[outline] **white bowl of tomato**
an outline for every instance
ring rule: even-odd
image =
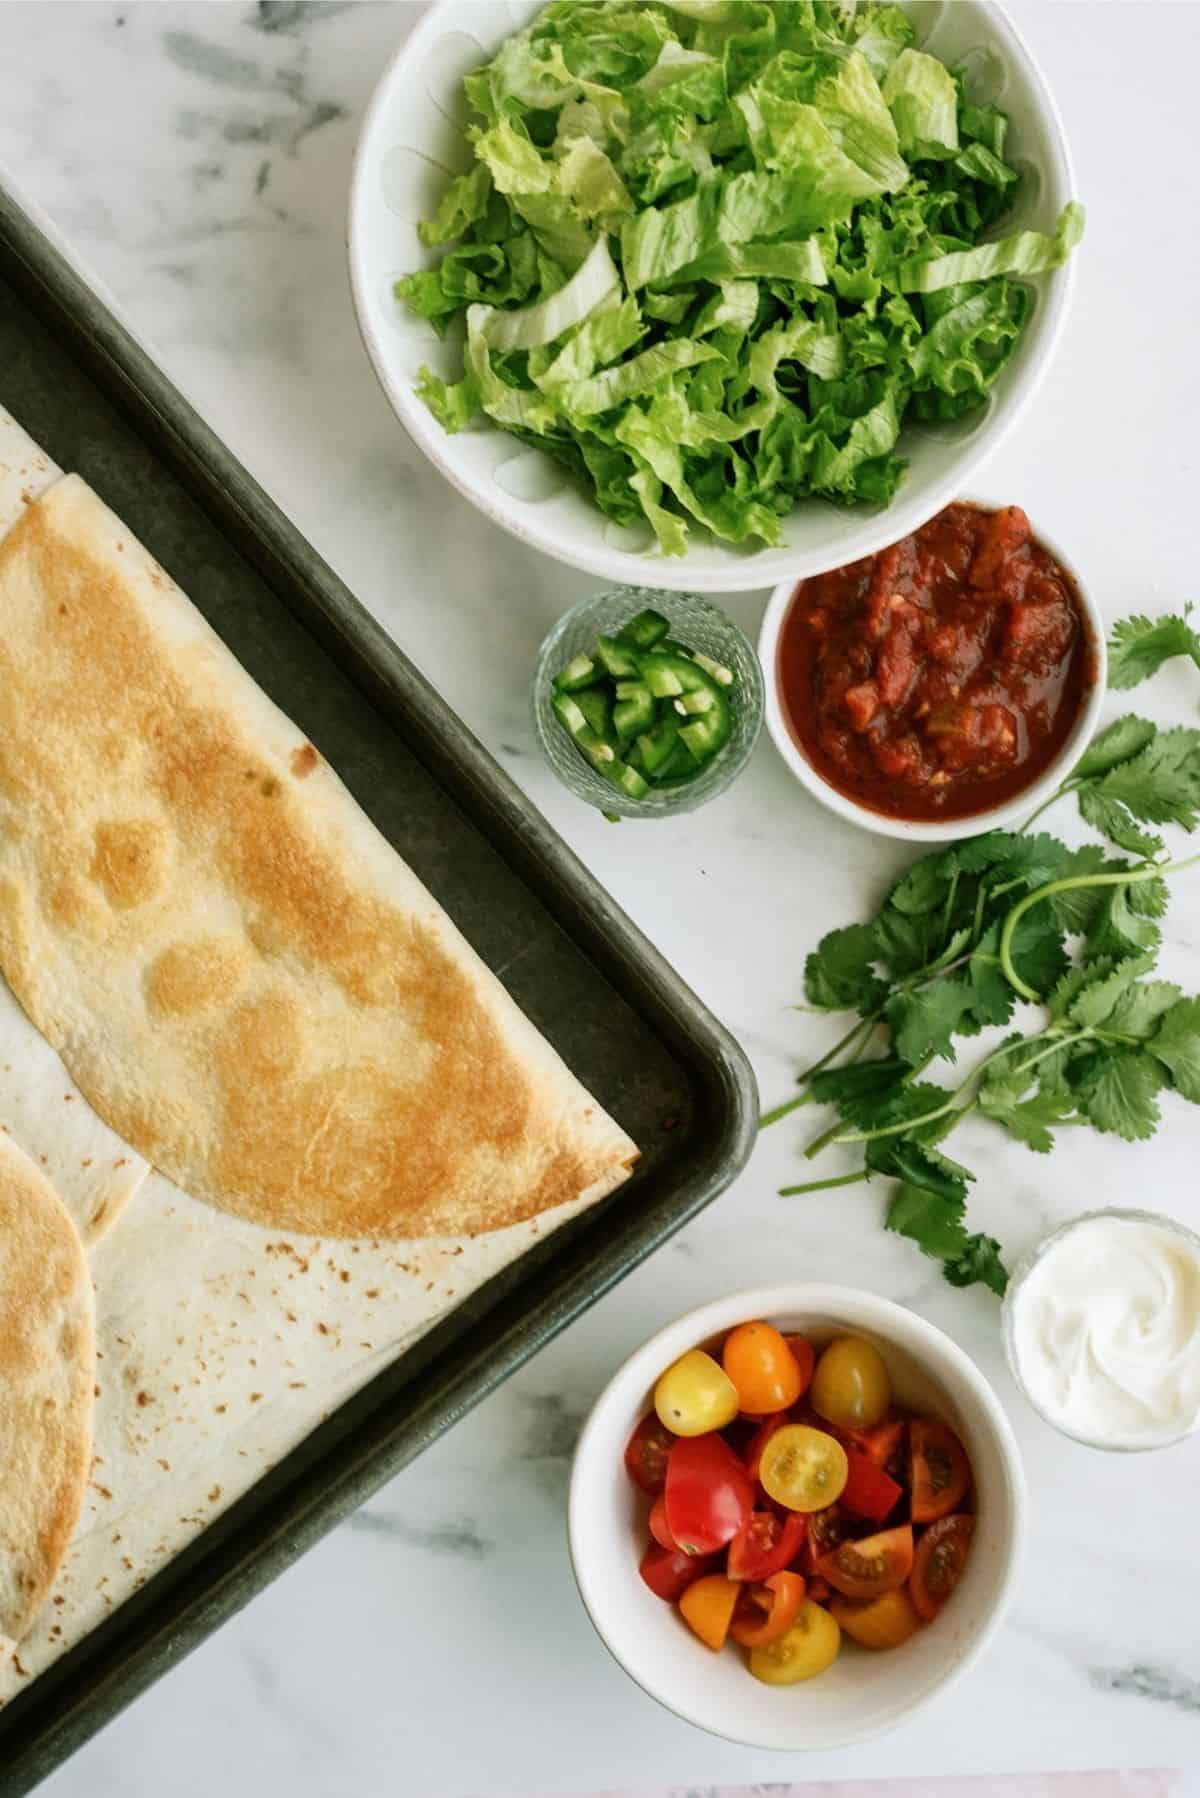
[[[822,805],[868,830],[912,841],[938,841],[1020,822],[1050,798],[1085,750],[1096,726],[1106,690],[1104,620],[1065,556],[1020,506],[958,500],[879,553],[803,580],[782,581],[772,593],[759,634],[767,728],[790,770]]]
[[[680,1717],[726,1739],[770,1749],[821,1750],[863,1740],[898,1725],[974,1664],[999,1627],[1018,1580],[1025,1534],[1025,1484],[1015,1437],[994,1393],[970,1359],[943,1333],[900,1305],[852,1288],[793,1282],[735,1294],[699,1308],[658,1333],[622,1366],[596,1402],[576,1450],[569,1505],[570,1550],[577,1584],[592,1623],[615,1659],[646,1692]]]

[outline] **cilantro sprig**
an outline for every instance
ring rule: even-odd
[[[1200,997],[1185,997],[1175,983],[1153,977],[1171,876],[1199,861],[1170,859],[1158,825],[1193,830],[1200,821],[1200,730],[1166,729],[1128,713],[1099,735],[1047,805],[1073,794],[1084,821],[1107,840],[1070,848],[1054,835],[1029,829],[1044,807],[1019,832],[989,831],[924,856],[893,886],[874,919],[831,931],[806,959],[804,992],[811,1008],[859,1014],[840,1042],[799,1076],[800,1093],[763,1117],[764,1126],[809,1104],[828,1104],[838,1116],[804,1151],[810,1161],[830,1145],[861,1146],[863,1162],[850,1173],[787,1186],[784,1195],[804,1194],[882,1176],[898,1181],[884,1223],[941,1262],[946,1279],[959,1287],[979,1282],[1001,1295],[1008,1279],[999,1242],[966,1226],[966,1203],[973,1172],[943,1152],[945,1139],[970,1114],[987,1117],[1034,1152],[1049,1153],[1060,1129],[1081,1124],[1135,1142],[1155,1133],[1164,1093],[1200,1104]],[[1043,1007],[1041,1027],[1013,1030],[951,1087],[922,1078],[934,1062],[956,1063],[961,1040],[1010,1023],[1022,1003]],[[1174,629],[1158,634],[1141,618],[1117,626],[1113,639],[1130,646],[1119,684],[1132,684],[1132,666],[1157,667],[1181,640]]]

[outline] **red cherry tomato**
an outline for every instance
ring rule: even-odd
[[[660,1599],[674,1603],[692,1582],[711,1570],[714,1557],[690,1555],[662,1548],[652,1543],[646,1550],[639,1565],[639,1572],[646,1585]]]
[[[745,1648],[761,1648],[782,1637],[797,1619],[805,1597],[806,1588],[804,1579],[796,1573],[784,1571],[773,1575],[765,1582],[751,1587],[743,1596],[740,1611],[736,1609],[729,1631],[733,1640]]]
[[[868,1456],[853,1449],[847,1449],[849,1475],[839,1501],[851,1514],[880,1524],[889,1516],[902,1496],[902,1487],[880,1466]]]
[[[718,1433],[711,1432],[701,1436],[677,1438],[668,1458],[665,1492],[667,1524],[679,1547],[689,1554],[706,1554],[723,1547],[737,1535],[753,1508],[753,1487],[740,1461]]]
[[[629,1439],[624,1454],[625,1467],[630,1477],[639,1488],[653,1496],[664,1489],[666,1478],[667,1458],[677,1438],[663,1425],[652,1411],[641,1420]]]
[[[903,1415],[892,1414],[870,1429],[849,1429],[841,1431],[840,1435],[847,1450],[854,1449],[863,1454],[883,1469],[900,1485],[906,1485],[909,1475],[907,1456],[905,1452],[907,1421]]]
[[[810,1576],[816,1574],[819,1562],[853,1535],[853,1522],[837,1503],[808,1515],[808,1532],[803,1550],[801,1563],[803,1571]]]
[[[904,1585],[912,1569],[914,1550],[912,1529],[909,1524],[859,1540],[847,1541],[818,1563],[818,1572],[836,1589],[852,1599],[869,1599]]]
[[[754,1510],[728,1548],[727,1575],[734,1580],[763,1582],[787,1568],[801,1551],[807,1533],[808,1519],[803,1514],[790,1513],[783,1518],[773,1511]]]
[[[742,1456],[743,1463],[750,1481],[755,1482],[759,1479],[760,1467],[763,1450],[773,1434],[791,1420],[787,1412],[780,1412],[764,1418],[744,1448]]]
[[[665,1496],[660,1493],[651,1508],[648,1521],[648,1525],[652,1539],[664,1549],[679,1552],[679,1546],[672,1534],[666,1516]]]
[[[967,1513],[941,1518],[925,1531],[917,1544],[910,1586],[913,1604],[923,1619],[930,1621],[935,1618],[957,1585],[966,1563],[972,1542],[975,1518]]]
[[[934,1522],[955,1511],[965,1496],[971,1481],[971,1469],[961,1442],[949,1426],[935,1420],[913,1417],[910,1427],[911,1490],[911,1512],[914,1523]]]
[[[785,1338],[787,1345],[798,1365],[801,1375],[800,1398],[806,1393],[811,1382],[816,1360],[815,1350],[805,1337],[798,1335],[790,1335]]]

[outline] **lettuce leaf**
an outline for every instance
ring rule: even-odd
[[[1021,176],[1006,160],[1007,118],[999,108],[974,104],[957,74],[915,47],[913,28],[900,7],[875,0],[554,0],[465,81],[474,167],[451,181],[419,240],[438,257],[396,283],[397,298],[439,334],[465,324],[462,379],[421,371],[417,390],[446,431],[462,430],[478,413],[558,461],[618,524],[648,523],[663,553],[683,554],[697,526],[728,542],[778,543],[790,508],[815,494],[844,506],[887,504],[905,475],[900,434],[906,422],[956,418],[981,405],[1020,341],[1033,303],[1026,282],[1061,266],[1082,235],[1083,209],[1070,204],[1053,233],[1003,230]]]

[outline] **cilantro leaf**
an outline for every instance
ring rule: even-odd
[[[1072,772],[1071,781],[1098,779],[1112,769],[1141,753],[1154,739],[1157,730],[1153,723],[1134,714],[1124,714],[1096,736]]]
[[[1108,646],[1108,686],[1113,689],[1128,689],[1154,674],[1166,660],[1181,655],[1190,657],[1200,669],[1200,636],[1187,622],[1192,607],[1185,607],[1182,615],[1166,615],[1154,620],[1142,615],[1134,615],[1115,624]]]
[[[935,982],[919,991],[895,994],[887,1003],[884,1015],[892,1030],[897,1054],[912,1067],[930,1058],[956,1059],[952,1038],[963,1026],[964,1017],[972,1008],[974,995],[969,982],[959,976]]]
[[[1151,857],[1161,852],[1164,847],[1163,839],[1157,834],[1140,829],[1125,806],[1093,785],[1086,784],[1077,788],[1077,798],[1080,812],[1085,821],[1127,852],[1144,857]]]
[[[967,965],[967,976],[973,992],[972,1014],[980,1025],[1001,1025],[1008,1022],[1015,1007],[1016,994],[1004,975],[999,958],[1000,923],[995,923],[986,931]]]
[[[952,1286],[963,1288],[975,1283],[982,1283],[999,1297],[1003,1297],[1007,1289],[1009,1275],[1002,1259],[1001,1245],[997,1240],[982,1233],[967,1235],[962,1253],[955,1259],[946,1261],[943,1268],[944,1276]]]
[[[887,992],[887,985],[874,971],[873,965],[879,954],[874,925],[855,924],[828,933],[808,956],[805,966],[805,991],[809,1003],[822,1009],[835,1010],[858,1009],[865,1015],[877,1008]]]
[[[1046,1001],[1052,1017],[1059,1022],[1066,1018],[1076,997],[1085,987],[1107,975],[1115,964],[1111,958],[1103,958],[1070,968],[1051,991]]]
[[[993,1239],[979,1234],[967,1234],[963,1220],[963,1200],[942,1197],[903,1183],[890,1204],[885,1220],[886,1228],[915,1242],[927,1255],[943,1263],[943,1273],[948,1282],[960,1288],[980,1281],[1001,1297],[1006,1289],[1008,1276],[1000,1256],[999,1244]]]
[[[1088,957],[1111,957],[1118,960],[1156,949],[1161,940],[1161,933],[1155,924],[1135,911],[1130,895],[1137,888],[1113,887],[1102,890],[1102,899],[1087,934]]]
[[[1069,963],[1065,950],[1062,931],[1049,904],[1032,905],[1019,919],[1012,938],[1011,951],[1013,963],[1022,979],[1039,993],[1048,993],[1067,970]]]
[[[1128,988],[1119,998],[1105,1021],[1105,1029],[1111,1033],[1148,1039],[1155,1031],[1161,1018],[1170,1011],[1182,996],[1180,987],[1170,981],[1138,981]]]
[[[873,1172],[898,1178],[911,1185],[945,1198],[965,1198],[966,1184],[975,1177],[965,1168],[912,1137],[898,1134],[877,1139],[866,1144],[866,1166]]]
[[[1178,1000],[1164,1016],[1158,1029],[1148,1046],[1154,1057],[1167,1069],[1175,1090],[1192,1103],[1200,1103],[1200,997]]]
[[[1114,967],[1104,962],[1085,983],[1064,1014],[1067,1021],[1074,1026],[1094,1027],[1104,1023],[1135,981],[1155,964],[1153,956],[1147,954],[1128,958]]]
[[[871,1128],[879,1122],[889,1095],[902,1092],[904,1078],[910,1071],[909,1065],[895,1056],[862,1061],[822,1070],[812,1077],[809,1090],[817,1101],[834,1105],[843,1118],[861,1128]]]
[[[887,904],[907,916],[917,916],[936,910],[944,904],[955,870],[954,853],[934,852],[917,861],[888,894]]]
[[[1082,1072],[1075,1087],[1079,1107],[1096,1129],[1117,1135],[1127,1141],[1144,1140],[1153,1135],[1160,1118],[1156,1095],[1164,1083],[1164,1072],[1152,1055],[1135,1049],[1118,1049],[1092,1055],[1083,1064]]]
[[[1050,894],[1047,901],[1057,921],[1068,934],[1084,934],[1094,919],[1104,888],[1079,887]],[[1053,879],[1077,878],[1116,871],[1127,865],[1123,861],[1109,860],[1099,844],[1085,844],[1067,856]]]
[[[1105,796],[1122,802],[1137,819],[1152,823],[1177,823],[1190,831],[1195,827],[1200,800],[1200,731],[1181,727],[1157,732],[1141,753],[1111,769],[1099,781],[1099,791]]]

